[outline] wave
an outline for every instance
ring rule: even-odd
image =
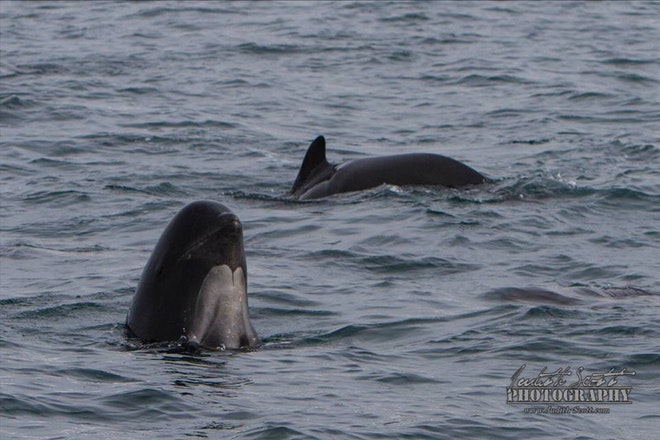
[[[26,203],[31,205],[44,204],[53,204],[59,206],[66,206],[75,205],[88,202],[92,200],[92,196],[88,193],[80,191],[70,190],[61,190],[59,191],[39,191],[26,195],[23,199]]]
[[[203,6],[196,5],[192,6],[185,6],[181,5],[174,7],[161,6],[147,7],[126,17],[127,19],[136,18],[155,18],[167,15],[174,15],[178,16],[190,13],[200,14],[200,16],[208,14],[221,14],[219,15],[239,13],[234,9],[219,7],[219,4],[206,4]],[[215,7],[210,7],[212,5]]]
[[[113,184],[109,184],[104,187],[105,190],[120,193],[138,193],[151,195],[155,196],[180,197],[189,195],[188,192],[169,182],[162,182],[155,185],[150,185],[142,188],[124,185]]]
[[[200,121],[189,120],[185,121],[159,121],[143,122],[122,124],[121,126],[129,128],[151,129],[170,128],[209,128],[232,129],[237,128],[236,124],[230,122],[215,120],[208,120]]]
[[[607,286],[602,288],[580,287],[566,288],[562,289],[562,293],[543,288],[533,287],[504,287],[493,289],[481,295],[486,299],[500,301],[519,303],[544,304],[550,304],[564,306],[587,305],[592,305],[595,299],[605,301],[613,299],[633,298],[642,297],[652,297],[660,299],[660,293],[655,293],[650,290],[646,290],[638,287],[630,286],[617,287],[613,286]],[[540,312],[552,309],[535,309]]]

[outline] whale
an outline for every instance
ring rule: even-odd
[[[288,196],[298,200],[317,199],[336,194],[364,190],[386,184],[400,186],[414,185],[421,186],[435,185],[452,188],[458,188],[485,183],[487,179],[477,171],[458,161],[442,155],[427,153],[413,153],[356,159],[338,166],[329,164],[326,157],[326,142],[324,136],[319,136],[309,145],[298,174]]]
[[[209,201],[197,201],[184,206],[171,220],[160,237],[144,268],[126,318],[126,325],[129,336],[147,343],[173,341],[180,341],[211,349],[237,349],[257,347],[261,342],[249,318],[247,291],[247,270],[244,250],[242,225],[238,217],[228,208],[220,203]]]

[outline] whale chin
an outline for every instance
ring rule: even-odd
[[[239,267],[233,271],[226,265],[212,267],[202,283],[193,314],[193,325],[187,330],[186,335],[189,341],[197,343],[202,346],[213,349],[224,349],[234,347],[249,347],[257,345],[258,339],[249,319],[247,304],[247,282],[243,269]]]

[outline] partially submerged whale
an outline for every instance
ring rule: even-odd
[[[305,156],[300,170],[289,195],[298,199],[314,199],[340,193],[363,190],[385,184],[401,186],[406,185],[437,185],[454,188],[485,183],[487,179],[475,170],[460,162],[442,155],[423,153],[413,153],[352,160],[339,166],[329,164],[326,158],[326,144],[324,136],[318,136],[311,144]]]
[[[144,269],[126,321],[130,335],[146,342],[173,341],[184,340],[211,349],[234,349],[257,346],[260,342],[248,316],[247,285],[247,273],[243,242],[242,226],[238,217],[222,204],[209,201],[196,201],[182,208],[166,227]]]

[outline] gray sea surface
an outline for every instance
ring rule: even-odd
[[[660,418],[660,2],[5,2],[0,4],[0,437],[4,439],[181,439],[185,438],[256,439],[657,439]],[[124,320],[144,265],[166,224],[185,203],[206,199],[227,204],[243,221],[252,322],[264,343],[257,351],[185,351],[173,344],[143,345],[125,337]],[[330,162],[405,152],[430,152],[454,157],[488,176],[493,183],[463,190],[386,186],[305,203],[286,198],[310,141],[325,134]],[[617,385],[629,389],[629,402],[506,403],[514,373],[524,365],[520,379],[568,368],[567,384],[592,374],[618,372]]]

